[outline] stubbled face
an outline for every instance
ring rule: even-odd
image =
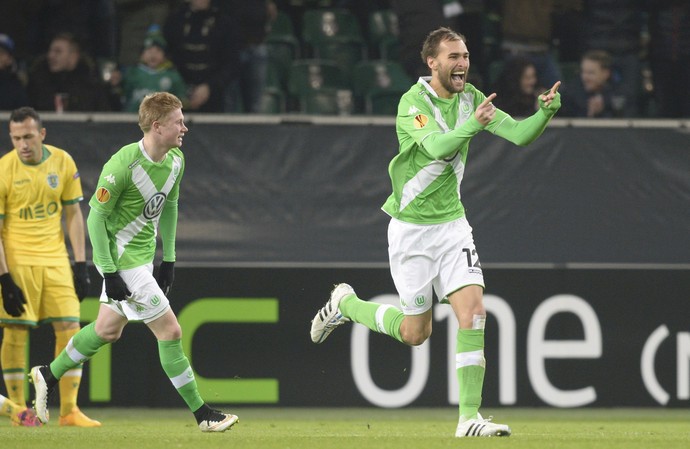
[[[537,82],[537,76],[535,67],[532,65],[527,65],[524,70],[520,78],[519,86],[522,93],[528,95],[534,94],[536,88]]]
[[[601,91],[610,77],[610,70],[604,68],[597,62],[592,60],[584,59],[580,65],[581,78],[585,91],[588,92],[593,93]]]
[[[427,62],[432,71],[432,84],[438,95],[444,98],[449,98],[456,94],[464,91],[470,65],[469,52],[465,43],[461,40],[447,40],[440,43],[438,53],[435,58],[428,58]]]
[[[181,147],[184,135],[188,130],[184,123],[184,117],[181,109],[176,109],[168,114],[164,119],[159,122],[158,129],[161,135],[162,142],[169,148]]]
[[[21,161],[28,164],[37,164],[42,160],[43,152],[43,143],[46,133],[45,128],[40,128],[37,122],[32,118],[28,118],[21,122],[15,122],[11,121],[9,125],[9,131],[10,137]]]

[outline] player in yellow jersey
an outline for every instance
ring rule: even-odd
[[[0,312],[0,324],[3,328],[3,338],[0,353],[3,375],[9,397],[15,403],[25,407],[25,389],[26,348],[29,327],[51,322],[55,333],[55,355],[59,354],[67,345],[72,336],[79,331],[80,302],[88,292],[89,280],[85,259],[85,227],[80,205],[83,195],[77,167],[71,156],[63,150],[43,143],[47,132],[34,108],[24,107],[13,111],[10,115],[9,132],[14,148],[0,159],[0,280],[3,308]],[[101,423],[85,416],[76,405],[82,370],[79,365],[61,380],[60,387],[60,425],[86,427],[98,427]],[[68,235],[75,263],[72,269],[64,237],[65,231]],[[66,218],[63,232],[62,215]]]

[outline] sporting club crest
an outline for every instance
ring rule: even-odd
[[[50,173],[47,177],[47,182],[49,186],[53,189],[57,188],[59,181],[58,175],[54,173]]]

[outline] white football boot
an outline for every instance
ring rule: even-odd
[[[230,428],[239,421],[239,417],[232,414],[226,414],[220,411],[211,409],[209,413],[198,423],[199,427],[202,432],[223,432]]]
[[[490,437],[495,436],[499,437],[511,435],[511,429],[507,425],[499,424],[491,422],[492,416],[484,420],[479,413],[476,419],[465,419],[462,415],[457,427],[455,437]]]
[[[317,313],[312,321],[310,334],[313,342],[319,344],[325,340],[335,328],[350,320],[342,315],[339,309],[340,302],[344,297],[355,293],[352,287],[344,282],[335,286],[331,293],[329,300]]]
[[[30,372],[30,382],[34,385],[35,393],[35,399],[34,403],[37,417],[44,424],[49,421],[49,413],[47,404],[49,391],[42,371],[50,368],[45,365],[41,366],[34,366]]]

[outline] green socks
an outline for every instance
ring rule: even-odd
[[[165,372],[180,395],[192,411],[198,410],[204,403],[200,396],[191,366],[182,349],[181,339],[176,340],[162,341],[158,341],[159,353],[161,364]]]
[[[188,360],[183,351],[181,340],[158,341],[160,361],[164,371],[188,406],[193,411],[198,410],[204,403],[199,394],[194,375]],[[95,355],[107,342],[99,337],[95,331],[95,321],[83,328],[69,340],[65,348],[50,365],[50,370],[55,378],[59,379],[68,371],[77,367]]]
[[[456,363],[459,391],[459,414],[468,419],[476,418],[481,404],[483,383],[485,372],[484,343],[484,329],[458,329],[457,337],[456,358]]]
[[[95,331],[95,322],[93,322],[84,327],[70,339],[65,347],[50,365],[50,370],[55,378],[59,379],[68,371],[80,366],[86,361],[95,355],[101,347],[108,343],[99,337]]]
[[[460,415],[468,419],[476,418],[482,399],[482,392],[485,373],[484,340],[483,320],[472,329],[458,329],[457,335],[456,358],[457,375],[459,387],[459,409]],[[343,298],[339,305],[339,309],[343,316],[357,323],[363,324],[372,331],[390,336],[403,343],[400,327],[405,315],[401,311],[392,305],[363,301],[355,295],[351,294]]]
[[[348,295],[340,301],[339,309],[343,315],[353,321],[364,325],[374,332],[385,334],[403,343],[400,331],[401,324],[404,318],[404,313],[392,305],[363,301],[355,295]]]

